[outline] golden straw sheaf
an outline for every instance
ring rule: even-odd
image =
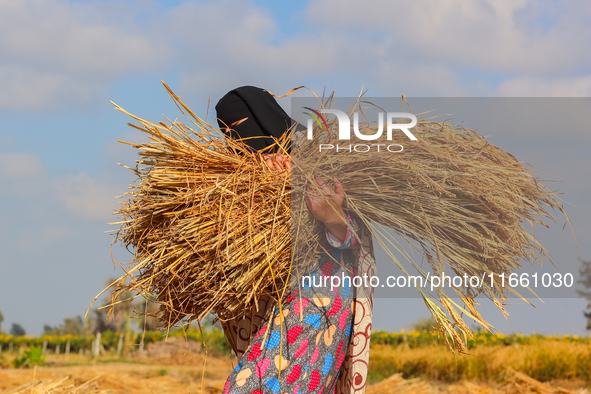
[[[149,135],[151,142],[132,145],[141,157],[133,170],[137,177],[118,213],[116,239],[134,252],[133,261],[116,284],[116,295],[132,290],[144,296],[154,295],[160,305],[160,318],[166,327],[179,323],[200,320],[211,312],[222,320],[237,318],[249,312],[261,295],[269,295],[278,302],[283,295],[295,260],[314,260],[320,239],[318,228],[302,199],[314,174],[328,180],[337,177],[344,186],[347,209],[359,217],[396,264],[408,275],[407,265],[395,257],[396,250],[425,278],[430,273],[418,264],[424,258],[429,262],[433,275],[456,273],[494,278],[494,287],[486,280],[481,290],[506,314],[503,305],[510,289],[500,287],[499,274],[507,275],[520,267],[520,261],[536,262],[549,257],[547,251],[523,226],[555,220],[550,212],[554,210],[566,215],[556,195],[537,180],[530,170],[509,153],[490,143],[472,129],[420,117],[412,132],[419,140],[405,142],[403,155],[385,152],[318,155],[319,143],[337,143],[337,133],[314,133],[314,139],[294,138],[292,154],[293,173],[268,170],[259,152],[253,153],[242,142],[222,138],[222,132],[197,116],[165,85],[170,95],[191,123],[191,128],[177,121],[154,124],[136,117],[115,106],[139,123],[131,126]],[[465,340],[473,335],[461,315],[477,320],[486,329],[493,328],[478,313],[474,299],[478,294],[473,290],[455,290],[463,306],[440,290],[434,295],[419,287],[420,293],[451,348],[465,353]],[[407,253],[394,236],[401,237],[420,253]],[[290,139],[290,132],[276,143],[283,149]],[[331,97],[319,100],[319,106],[329,108],[332,102]],[[368,135],[374,126],[367,122],[359,125]],[[367,104],[360,100],[349,114]]]

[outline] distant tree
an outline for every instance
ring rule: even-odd
[[[17,323],[13,323],[10,332],[11,335],[18,336],[24,336],[26,335],[26,331],[25,330],[21,325]]]
[[[422,318],[417,321],[413,323],[409,326],[410,329],[415,331],[422,332],[423,330],[427,330],[428,332],[432,331],[437,328],[437,325],[435,321],[431,318]]]
[[[125,292],[121,294],[115,300],[115,294],[117,290],[117,285],[113,285],[110,292],[101,309],[95,310],[95,317],[108,320],[104,324],[121,333],[131,333],[132,331],[131,317],[132,317],[134,308],[133,301],[135,297],[132,292]],[[116,281],[116,279],[110,279],[106,283],[107,287]],[[92,332],[96,332],[95,328]]]
[[[223,330],[221,324],[221,323],[214,315],[210,313],[200,322],[201,328],[206,331],[210,331],[215,329],[216,328],[219,330]]]
[[[82,336],[85,334],[85,330],[83,320],[80,316],[69,318],[65,318],[64,321],[60,327],[60,329],[64,335]]]
[[[3,333],[2,328],[1,326],[4,319],[4,317],[1,311],[0,312],[0,334]]]
[[[109,330],[113,331],[117,331],[117,326],[111,318],[107,319],[107,311],[104,309],[97,309],[92,309],[92,314],[90,318],[90,333],[95,334],[98,332],[103,332]]]
[[[65,318],[62,324],[58,326],[54,327],[47,325],[44,326],[44,335],[57,335],[62,336],[64,335],[83,336],[87,333],[82,319],[80,316],[75,316],[77,317]]]
[[[577,290],[577,293],[583,297],[587,300],[587,310],[582,312],[587,320],[586,329],[591,332],[591,261],[581,260],[581,266],[579,269],[580,278],[576,283],[583,285],[584,290]]]

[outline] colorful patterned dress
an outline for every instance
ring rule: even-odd
[[[224,331],[240,360],[226,382],[223,394],[310,393],[363,393],[365,388],[371,326],[371,289],[352,286],[350,281],[351,275],[375,272],[371,239],[366,230],[360,227],[360,221],[347,217],[360,238],[356,238],[350,230],[343,243],[327,231],[326,235],[329,246],[310,273],[310,277],[303,280],[299,289],[292,291],[283,301],[281,309],[267,299],[260,299],[258,311],[253,310],[250,316],[237,322],[224,322]],[[322,285],[321,279],[332,276],[346,278],[340,286]],[[272,317],[270,308],[274,308]]]

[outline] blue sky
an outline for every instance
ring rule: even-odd
[[[116,143],[115,139],[138,141],[146,139],[126,126],[127,117],[113,110],[110,99],[140,117],[152,120],[181,116],[159,82],[164,79],[197,113],[204,115],[210,98],[212,107],[225,92],[239,85],[259,85],[279,94],[302,84],[316,91],[335,90],[342,96],[356,95],[364,86],[372,96],[513,97],[588,97],[591,92],[591,56],[590,3],[581,0],[557,1],[387,1],[320,0],[312,2],[227,0],[215,1],[190,1],[120,0],[114,1],[0,0],[0,303],[6,326],[18,321],[32,334],[40,333],[44,324],[56,325],[65,317],[82,314],[108,277],[115,276],[110,260],[112,211],[133,177],[116,163],[134,164],[134,150]],[[517,143],[496,135],[501,147],[527,155],[523,158],[544,169],[548,176],[560,177],[578,205],[577,218],[591,219],[585,195],[589,195],[588,131],[581,129],[522,136]],[[507,330],[540,331],[540,325],[551,313],[565,312],[563,332],[581,333],[583,303],[574,300],[567,309],[559,299],[557,308],[532,312],[529,318],[520,310]],[[416,307],[400,307],[396,319],[376,309],[376,328],[398,330],[427,312],[420,304]],[[581,223],[579,242],[584,259],[590,229]],[[115,253],[124,260],[128,256],[116,247]]]

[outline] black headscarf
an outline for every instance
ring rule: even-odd
[[[234,139],[253,137],[268,137],[266,138],[250,138],[242,141],[256,151],[261,150],[275,143],[272,137],[279,139],[292,125],[292,120],[280,106],[271,94],[263,89],[251,86],[243,86],[229,92],[219,100],[215,108],[217,115],[219,127],[223,130],[229,125],[244,118],[249,118],[233,128],[227,136]]]

